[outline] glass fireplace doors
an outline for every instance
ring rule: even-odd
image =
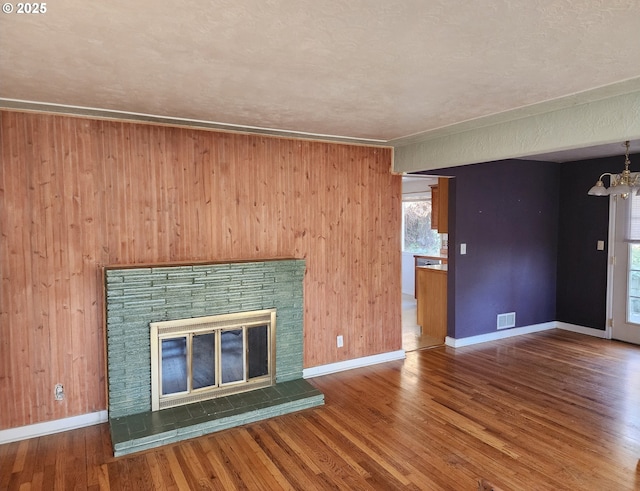
[[[150,330],[152,385],[152,409],[157,410],[268,386],[275,382],[275,309],[151,323]]]

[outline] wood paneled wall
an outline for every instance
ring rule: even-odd
[[[314,366],[401,349],[400,300],[400,177],[390,175],[391,149],[365,147],[39,114],[0,112],[0,275],[0,430],[105,409],[102,269],[103,265],[283,257],[306,258],[304,367]],[[54,402],[53,387],[58,382],[65,385],[66,400]],[[344,335],[345,348],[336,349],[336,335]]]

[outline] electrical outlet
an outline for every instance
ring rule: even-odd
[[[62,401],[64,398],[64,388],[62,384],[59,383],[55,385],[54,390],[54,397],[56,401]]]
[[[343,337],[342,335],[338,335],[337,338],[337,347],[340,348],[344,346],[344,342]]]

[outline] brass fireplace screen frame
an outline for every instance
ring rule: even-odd
[[[152,411],[163,409],[270,386],[275,384],[276,376],[275,372],[276,308],[256,311],[235,313],[204,317],[183,319],[150,323]],[[187,390],[168,394],[162,394],[162,340],[186,337]],[[216,384],[193,390],[192,356],[191,356],[193,336],[214,333],[216,337],[215,373]],[[220,337],[222,332],[242,329],[243,343],[243,380],[224,383],[220,379],[222,371],[221,362],[221,349]],[[249,365],[247,335],[247,328],[267,326],[268,374],[256,377],[249,377]]]

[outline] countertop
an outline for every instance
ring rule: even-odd
[[[436,265],[431,265],[417,266],[417,268],[422,269],[426,269],[444,272],[448,272],[448,265],[446,264],[440,264]]]
[[[449,256],[443,255],[432,256],[428,255],[421,255],[417,254],[413,256],[415,257],[414,258],[428,259],[435,260],[447,260]]]

